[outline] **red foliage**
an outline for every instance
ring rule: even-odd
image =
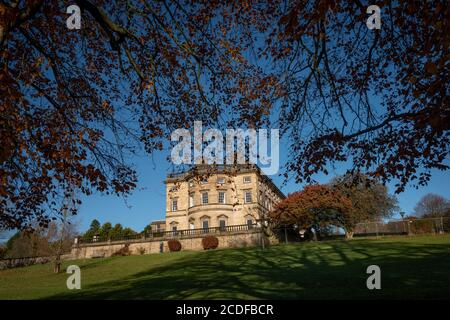
[[[213,249],[217,248],[219,243],[219,241],[217,237],[213,236],[207,236],[202,239],[202,245],[204,249],[204,250]]]
[[[273,211],[269,213],[269,219],[271,219],[274,224],[296,224],[300,227],[305,228],[310,227],[314,220],[318,210],[334,210],[348,216],[352,212],[353,208],[351,200],[340,192],[339,191],[324,185],[313,185],[311,186],[306,186],[304,190],[292,193],[285,199],[278,204]]]
[[[168,246],[170,251],[173,252],[180,251],[182,247],[181,242],[175,239],[171,239],[169,240],[168,241]]]
[[[59,201],[62,192],[90,195],[93,191],[126,194],[136,187],[137,175],[121,153],[139,150],[143,146],[148,153],[163,149],[173,128],[189,128],[195,120],[202,120],[207,127],[221,122],[223,111],[231,115],[225,120],[228,127],[249,126],[253,127],[268,126],[273,119],[290,143],[288,170],[296,174],[296,182],[311,182],[315,173],[323,171],[333,162],[345,161],[384,181],[397,179],[396,191],[402,191],[410,181],[422,186],[429,181],[432,168],[448,169],[450,107],[448,54],[450,10],[446,0],[424,1],[397,0],[392,6],[380,1],[384,21],[390,21],[379,30],[368,30],[364,27],[367,8],[358,1],[329,0],[267,1],[201,1],[195,2],[130,0],[126,10],[121,1],[74,1],[82,11],[82,30],[65,29],[67,1],[1,1],[0,9],[0,228],[24,229],[34,220],[45,226],[61,212]],[[249,50],[256,53],[248,58]]]

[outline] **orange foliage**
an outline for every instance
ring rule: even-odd
[[[289,225],[296,224],[301,228],[308,228],[313,224],[319,211],[333,210],[345,216],[350,215],[352,212],[353,208],[351,200],[338,191],[325,185],[313,185],[309,186],[306,186],[303,190],[289,194],[287,198],[280,202],[273,211],[269,213],[269,219],[277,225]]]

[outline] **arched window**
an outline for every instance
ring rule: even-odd
[[[208,216],[203,216],[200,218],[201,224],[201,228],[202,228],[204,233],[205,233],[209,232],[210,224],[210,217]]]

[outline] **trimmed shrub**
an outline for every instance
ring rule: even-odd
[[[213,249],[217,248],[219,243],[218,238],[214,236],[207,236],[202,239],[202,245],[204,249],[204,250]]]
[[[181,245],[180,241],[179,241],[175,239],[171,239],[169,240],[168,241],[168,246],[170,251],[173,252],[180,251],[182,246]]]
[[[138,248],[137,249],[137,250],[140,255],[144,255],[146,251],[144,247],[140,247]]]

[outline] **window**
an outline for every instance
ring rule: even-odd
[[[244,176],[243,178],[243,182],[246,183],[251,183],[251,176]]]
[[[253,225],[253,220],[251,219],[247,219],[247,223],[248,229],[252,229]]]
[[[250,191],[246,191],[245,194],[245,203],[251,203],[252,201],[252,192]]]
[[[218,203],[223,204],[225,204],[225,192],[223,191],[219,191],[218,196]]]
[[[177,230],[177,226],[172,226],[172,231],[176,232]]]
[[[224,177],[220,177],[217,179],[217,183],[220,184],[224,184],[225,182],[225,178]]]
[[[177,201],[175,198],[173,201],[172,199],[172,211],[176,211],[178,210]]]
[[[200,184],[207,184],[208,183],[208,179],[207,178],[203,178],[200,180]]]
[[[202,204],[208,204],[208,194],[207,192],[203,192],[202,195]]]
[[[194,183],[191,179],[191,181],[189,181],[189,187],[194,187]]]
[[[203,220],[202,223],[202,228],[205,229],[205,230],[209,228],[209,221],[207,220]]]
[[[219,220],[219,226],[221,231],[225,231],[226,227],[226,221],[222,219],[223,220]]]
[[[193,207],[194,205],[194,194],[190,194],[189,197],[189,207]]]

